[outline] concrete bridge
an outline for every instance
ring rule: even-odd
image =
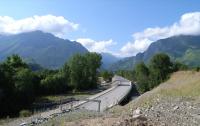
[[[132,86],[131,81],[128,80],[122,77],[118,76],[114,76],[111,83],[112,87],[112,88],[106,90],[94,96],[90,97],[87,101],[83,102],[75,107],[79,107],[77,108],[81,109],[93,110],[98,111],[103,111],[113,106],[118,104],[120,102],[128,95],[132,88]]]

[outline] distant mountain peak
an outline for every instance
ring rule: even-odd
[[[4,60],[7,56],[14,54],[18,54],[24,58],[27,59],[33,59],[36,63],[41,65],[42,67],[49,68],[58,68],[64,64],[70,57],[77,53],[85,53],[89,51],[79,43],[66,40],[59,38],[50,33],[46,33],[41,31],[36,31],[26,32],[13,35],[5,36],[7,35],[2,35],[0,38],[0,60]]]

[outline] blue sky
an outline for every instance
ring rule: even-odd
[[[121,56],[129,56],[134,55],[145,50],[151,42],[164,37],[168,37],[172,35],[176,35],[175,33],[168,35],[160,36],[156,35],[152,36],[144,35],[144,31],[148,28],[152,28],[154,33],[156,27],[162,30],[163,28],[170,27],[179,22],[184,14],[198,12],[200,11],[200,1],[194,0],[126,0],[7,0],[0,2],[0,16],[7,16],[12,18],[14,21],[26,19],[35,15],[41,16],[50,15],[56,16],[61,16],[68,21],[78,25],[79,26],[70,28],[74,30],[69,31],[69,29],[62,32],[62,37],[72,40],[80,40],[82,44],[90,50],[99,52],[103,51],[108,52]],[[133,34],[140,32],[140,37]],[[199,13],[194,14],[198,17]],[[197,33],[196,30],[192,35]],[[60,29],[56,27],[57,31]],[[45,32],[49,32],[46,29]],[[180,34],[184,34],[181,31]],[[5,20],[5,17],[4,18],[1,20]],[[136,42],[134,41],[139,40]]]

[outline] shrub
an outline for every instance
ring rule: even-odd
[[[196,67],[195,69],[198,73],[200,71],[200,67]]]
[[[31,116],[32,112],[28,110],[21,110],[19,113],[20,117],[26,117]]]

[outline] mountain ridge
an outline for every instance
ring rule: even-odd
[[[11,35],[1,35],[0,40],[0,61],[4,60],[7,56],[14,54],[18,54],[19,55],[25,59],[32,59],[37,62],[36,63],[41,65],[42,67],[54,69],[61,67],[71,56],[78,53],[82,54],[88,52],[88,50],[83,46],[79,43],[77,42],[59,38],[49,33],[45,33],[41,31],[31,31],[33,32],[19,33],[21,34]]]
[[[147,64],[151,58],[151,57],[157,53],[164,53],[168,54],[173,61],[178,61],[186,64],[193,67],[194,66],[198,66],[200,63],[200,55],[196,52],[200,52],[200,35],[181,35],[177,36],[173,36],[168,38],[162,39],[156,41],[151,44],[150,45],[147,50],[142,53],[139,53],[135,56],[128,57],[121,60],[111,65],[112,66],[108,69],[114,70],[114,71],[123,69],[124,70],[133,69],[135,65],[136,64],[143,61],[144,62]]]

